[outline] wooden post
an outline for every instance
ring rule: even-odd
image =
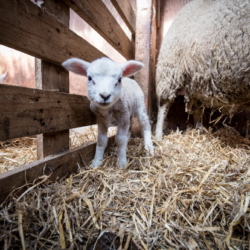
[[[151,117],[156,109],[155,84],[155,75],[156,53],[156,0],[138,0],[137,3],[136,33],[135,42],[135,59],[141,62],[145,65],[143,69],[135,76],[135,80],[139,83],[144,93],[145,97],[145,101],[149,117]],[[136,124],[134,129],[132,133],[137,134]]]
[[[69,73],[62,67],[37,58],[35,62],[36,66],[36,87],[40,89],[48,90],[52,90],[69,93]],[[37,156],[38,160],[50,155],[64,151],[69,149],[69,130],[64,130],[62,131],[42,134],[37,136]],[[64,2],[60,1],[45,1],[44,5],[42,6],[45,10],[47,12],[55,17],[59,21],[65,25],[69,27],[69,8]]]

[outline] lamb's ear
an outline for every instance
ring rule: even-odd
[[[71,71],[77,74],[86,76],[87,74],[87,70],[90,64],[90,63],[87,62],[77,58],[72,58],[63,62],[62,65],[65,68],[69,71]]]
[[[123,77],[128,77],[136,73],[141,70],[144,65],[144,64],[138,61],[132,60],[128,60],[130,61],[125,62],[127,63],[121,64],[121,68],[123,72]]]

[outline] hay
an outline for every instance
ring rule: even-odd
[[[96,242],[97,238],[105,232],[110,232],[120,237],[120,241],[132,238],[138,249],[249,249],[250,243],[250,210],[249,206],[250,198],[250,145],[249,140],[243,138],[233,131],[225,129],[212,134],[209,130],[205,134],[200,134],[193,130],[182,133],[177,131],[165,136],[162,142],[156,142],[155,157],[146,157],[143,147],[143,139],[135,138],[130,140],[128,150],[129,164],[125,170],[118,169],[115,165],[116,160],[114,147],[109,149],[102,167],[96,169],[86,168],[64,180],[54,183],[48,182],[45,176],[40,177],[36,182],[27,184],[29,191],[18,197],[14,193],[0,208],[0,245],[8,249],[10,245],[12,249],[26,249],[95,249],[90,243]]]
[[[25,137],[6,141],[0,141],[0,174],[35,161],[37,160],[37,154],[36,137]],[[97,128],[98,127],[94,126],[87,127],[80,133],[73,130],[70,131],[70,148],[74,148],[84,144],[88,142],[93,142],[97,140]],[[110,128],[108,132],[108,136],[113,136],[116,132],[116,128]]]
[[[37,159],[36,146],[36,138],[30,137],[24,137],[22,138],[5,141],[0,142],[0,174],[4,172],[8,171],[20,166],[33,162]]]

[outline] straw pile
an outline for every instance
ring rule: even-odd
[[[5,141],[0,141],[0,174],[7,171],[11,170],[17,167],[22,166],[37,160],[37,154],[36,137],[22,137],[24,138],[19,138],[11,140]],[[88,126],[80,133],[73,130],[70,131],[70,148],[74,148],[84,144],[88,142],[93,142],[97,140],[97,126]],[[108,132],[108,136],[113,136],[116,132],[116,128],[110,128]]]
[[[36,138],[28,137],[22,137],[24,138],[20,138],[7,141],[0,142],[0,174],[4,172],[8,171],[20,166],[33,162],[37,159],[36,146]]]
[[[134,138],[129,141],[128,154],[129,164],[125,170],[121,170],[116,167],[115,147],[109,149],[102,166],[97,169],[86,168],[66,179],[55,183],[48,182],[46,176],[42,176],[33,184],[27,184],[28,191],[19,196],[12,194],[0,208],[0,245],[12,249],[118,249],[110,247],[95,248],[94,242],[106,232],[119,236],[120,242],[126,242],[119,249],[134,249],[128,243],[131,238],[138,249],[249,249],[250,245],[250,141],[241,137],[236,133],[228,129],[224,129],[213,134],[209,130],[204,134],[199,134],[193,130],[182,133],[177,131],[165,136],[162,142],[156,142],[155,157],[146,157],[144,152],[142,139]]]

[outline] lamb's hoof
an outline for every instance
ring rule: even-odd
[[[162,137],[155,137],[155,140],[160,142],[161,140],[162,142]]]
[[[118,159],[117,162],[117,166],[121,169],[125,169],[127,164],[127,160],[122,160]]]
[[[102,161],[97,160],[93,160],[90,166],[93,168],[97,168],[101,165]]]
[[[202,124],[198,124],[197,122],[195,129],[196,129],[197,133],[202,134],[203,134],[207,131],[203,125]]]
[[[158,141],[162,141],[162,133],[158,133],[156,132],[155,136],[155,140]]]
[[[149,143],[145,145],[145,150],[147,151],[147,155],[154,156],[154,147],[152,142]]]

